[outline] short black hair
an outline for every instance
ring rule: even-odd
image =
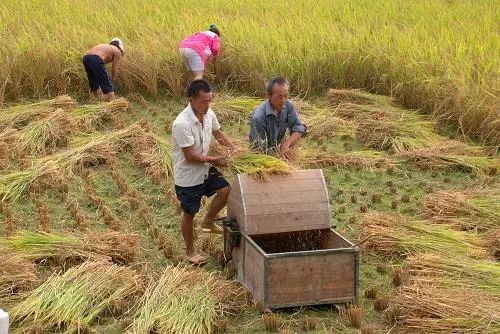
[[[274,76],[276,77],[272,77],[266,84],[266,91],[270,94],[272,94],[272,90],[275,85],[280,85],[278,86],[287,85],[289,88],[289,82],[284,78],[280,76]]]
[[[197,97],[200,91],[202,91],[208,93],[213,91],[212,88],[208,82],[202,79],[197,79],[199,80],[193,80],[189,85],[187,89],[187,95],[189,98],[193,97]]]
[[[220,37],[220,32],[216,26],[215,24],[211,24],[209,28],[209,32],[210,31],[214,33],[218,36]]]

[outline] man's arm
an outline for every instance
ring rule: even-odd
[[[118,70],[120,61],[121,61],[122,56],[120,51],[119,50],[115,50],[114,52],[112,64],[112,80],[115,81],[117,77]]]
[[[288,120],[290,135],[280,146],[280,157],[287,159],[291,159],[292,157],[291,152],[291,148],[301,139],[305,132],[305,127],[300,120],[297,112],[294,105],[290,102],[289,108],[290,108],[288,116]]]
[[[231,148],[231,150],[235,151],[237,149],[236,148],[229,138],[225,133],[220,130],[212,130],[213,136],[214,136],[218,143],[224,146]]]
[[[209,163],[220,166],[224,166],[225,164],[225,158],[222,156],[212,156],[204,155],[195,151],[194,152],[193,146],[188,146],[190,147],[182,147],[183,152],[185,157],[188,162],[193,163]]]

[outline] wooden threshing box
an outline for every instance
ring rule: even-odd
[[[231,234],[240,236],[238,243],[225,242],[225,251],[232,259],[232,264],[236,269],[237,280],[243,283],[252,293],[255,300],[260,302],[266,308],[276,308],[293,306],[351,302],[357,300],[359,276],[359,253],[356,247],[331,228],[328,194],[322,171],[318,169],[299,171],[287,176],[274,176],[263,182],[247,175],[238,175],[232,187],[227,206],[228,219],[235,220],[238,228],[229,229],[225,228],[226,242]]]

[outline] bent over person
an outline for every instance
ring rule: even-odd
[[[115,99],[115,95],[114,91],[113,82],[116,78],[118,71],[119,64],[124,54],[124,47],[122,41],[117,38],[113,38],[109,44],[98,44],[87,51],[83,58],[83,63],[88,79],[91,92],[96,98],[100,99],[104,96],[108,101]],[[112,62],[112,80],[109,76],[104,65]]]
[[[225,158],[221,156],[212,156],[208,155],[212,134],[220,144],[235,150],[234,146],[227,136],[222,132],[216,116],[210,107],[213,96],[211,86],[205,80],[193,80],[188,88],[189,105],[177,116],[172,127],[172,135],[174,159],[174,177],[176,194],[180,202],[183,213],[181,229],[185,243],[187,260],[194,264],[202,264],[207,262],[207,257],[195,252],[193,242],[194,217],[199,211],[202,197],[215,195],[202,222],[203,233],[222,233],[222,229],[213,222],[215,218],[222,208],[226,205],[230,189],[229,184],[215,167],[225,165]]]
[[[295,107],[292,101],[288,99],[289,84],[287,80],[281,77],[273,77],[266,85],[268,97],[265,101],[254,110],[250,122],[250,132],[249,137],[251,149],[268,154],[274,154],[278,153],[282,159],[292,159],[292,149],[305,134],[306,129],[300,120]],[[289,131],[289,137],[285,139],[287,128]]]

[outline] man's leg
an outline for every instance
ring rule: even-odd
[[[194,255],[193,236],[194,218],[195,214],[189,214],[183,211],[181,229],[183,237],[186,247],[186,254],[188,257]]]
[[[103,94],[101,89],[99,88],[97,89],[92,91],[92,93],[93,97],[97,100],[102,100],[103,98]]]
[[[224,208],[227,203],[230,191],[230,185],[216,191],[216,195],[211,202],[209,208],[205,217],[202,224],[202,227],[212,229],[214,226],[214,220],[218,213]]]
[[[104,94],[105,98],[107,101],[111,101],[116,99],[115,93],[113,91],[111,92],[110,92],[106,94]]]
[[[193,81],[196,80],[198,80],[203,79],[204,73],[204,71],[195,71],[191,72],[193,73]]]

